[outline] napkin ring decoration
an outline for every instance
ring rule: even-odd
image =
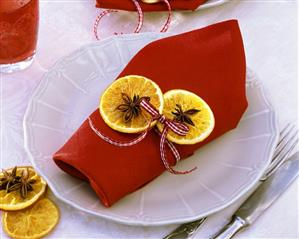
[[[172,168],[167,159],[165,146],[168,146],[177,163],[180,161],[181,157],[173,142],[179,144],[193,144],[201,141],[208,137],[214,127],[214,117],[212,112],[208,105],[198,96],[191,92],[183,90],[172,90],[167,92],[163,95],[162,91],[156,83],[144,77],[133,75],[122,77],[115,81],[106,89],[101,98],[100,105],[100,113],[102,118],[109,127],[117,131],[125,133],[140,133],[139,136],[128,141],[123,141],[115,140],[102,133],[96,126],[96,125],[89,116],[88,122],[91,129],[98,137],[110,144],[119,147],[127,147],[135,145],[145,139],[149,131],[153,128],[160,136],[160,142],[159,147],[161,160],[168,172],[175,174],[186,174],[190,173],[196,169],[196,167],[185,171],[178,171]]]
[[[150,4],[154,4],[160,2],[161,2],[165,3],[167,7],[168,13],[167,19],[162,28],[159,32],[167,32],[168,29],[171,23],[171,21],[172,11],[171,6],[168,0],[141,0],[142,2]],[[99,34],[98,31],[99,24],[102,18],[107,15],[111,13],[115,13],[119,11],[117,10],[112,9],[109,9],[102,11],[97,17],[95,21],[93,29],[96,40],[100,40]],[[144,21],[144,14],[138,0],[131,0],[133,3],[137,11],[138,17],[138,22],[137,26],[134,31],[134,33],[139,33],[142,28]],[[123,34],[122,32],[120,33],[115,32],[114,35]]]
[[[105,135],[99,130],[95,126],[90,118],[88,118],[89,124],[91,128],[94,132],[97,135],[103,140],[113,145],[120,147],[126,147],[135,145],[142,141],[146,137],[148,133],[151,128],[151,123],[156,120],[165,125],[163,132],[160,135],[160,132],[156,130],[157,133],[161,136],[160,143],[160,147],[161,159],[165,167],[170,173],[175,174],[187,174],[195,170],[198,167],[194,167],[193,169],[185,171],[178,171],[173,169],[169,164],[166,157],[165,150],[165,144],[168,145],[176,160],[176,162],[180,161],[180,154],[176,148],[171,142],[166,139],[166,137],[168,130],[172,130],[175,133],[179,135],[184,136],[188,133],[189,129],[185,124],[168,119],[163,115],[161,115],[158,111],[150,102],[144,99],[140,102],[140,106],[149,113],[152,117],[150,121],[146,130],[136,138],[130,141],[125,142],[114,140],[109,137]]]

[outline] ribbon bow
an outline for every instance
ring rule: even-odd
[[[180,159],[180,156],[178,151],[173,144],[168,141],[166,137],[167,137],[168,130],[172,130],[175,133],[181,136],[185,136],[189,132],[189,128],[183,123],[171,120],[167,118],[163,115],[159,113],[157,109],[147,100],[143,99],[140,104],[140,106],[144,109],[151,115],[153,120],[158,120],[160,123],[165,125],[161,134],[160,147],[161,158],[163,162],[164,165],[168,171],[174,174],[186,174],[191,172],[195,170],[197,168],[196,167],[190,170],[181,172],[182,171],[177,171],[172,168],[171,167],[168,163],[165,152],[165,144],[167,143],[175,157],[177,163]],[[158,133],[160,134],[159,130]]]
[[[126,147],[138,144],[140,142],[145,138],[150,129],[152,122],[156,120],[165,126],[163,127],[162,135],[156,128],[155,131],[161,136],[160,143],[160,147],[161,159],[165,167],[170,173],[175,174],[187,174],[195,170],[197,167],[192,168],[191,170],[183,171],[178,171],[173,169],[168,163],[165,151],[166,143],[171,150],[175,158],[177,163],[181,158],[179,153],[175,146],[166,138],[169,130],[170,130],[177,134],[181,136],[185,136],[189,132],[189,128],[183,123],[172,120],[165,117],[164,115],[160,114],[158,110],[148,101],[148,100],[144,99],[140,102],[140,106],[149,113],[152,117],[150,121],[146,130],[136,138],[130,141],[124,142],[114,140],[105,135],[99,130],[95,126],[90,118],[88,118],[90,127],[100,138],[109,143],[116,146],[121,147]]]

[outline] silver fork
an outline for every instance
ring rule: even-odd
[[[298,137],[298,131],[295,125],[288,123],[283,129],[280,133],[279,140],[274,152],[271,163],[264,174],[259,181],[264,181],[270,176],[286,161],[293,150],[296,146],[299,140]],[[181,225],[165,237],[162,239],[175,239],[190,238],[204,222],[208,218],[206,217],[198,220],[186,223]]]

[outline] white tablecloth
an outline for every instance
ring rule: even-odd
[[[235,18],[239,21],[244,40],[247,58],[247,63],[259,76],[269,93],[272,102],[279,115],[279,122],[282,127],[288,121],[293,122],[297,120],[298,113],[297,108],[297,40],[296,36],[297,24],[297,6],[296,1],[256,0],[235,0],[218,7],[190,13],[175,13],[172,25],[170,29],[173,33],[179,33],[202,27],[223,20]],[[1,97],[1,142],[0,146],[1,158],[1,169],[17,165],[26,165],[30,164],[24,150],[22,121],[25,109],[30,99],[31,94],[43,75],[55,61],[66,54],[87,43],[95,41],[92,31],[93,22],[99,12],[94,6],[94,0],[41,0],[41,9],[39,40],[36,59],[33,65],[25,71],[8,75],[1,75],[0,93]],[[161,238],[177,226],[175,225],[152,227],[135,227],[123,225],[86,214],[75,209],[59,201],[52,195],[61,210],[61,221],[49,238]],[[298,238],[298,180],[269,209],[249,228],[238,234],[236,238]],[[136,27],[136,15],[132,13],[124,13],[119,15],[111,15],[102,21],[100,27],[100,32],[104,37],[118,29],[128,33]],[[211,216],[195,236],[195,238],[207,238],[215,233],[226,223],[233,212],[244,199],[223,211]],[[146,14],[146,24],[143,31],[157,31],[162,25],[166,14]],[[1,231],[1,238],[6,238],[5,234]]]

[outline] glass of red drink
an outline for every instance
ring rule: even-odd
[[[8,73],[24,69],[31,65],[34,57],[36,48],[38,31],[39,13],[39,0],[0,0],[0,72]]]

